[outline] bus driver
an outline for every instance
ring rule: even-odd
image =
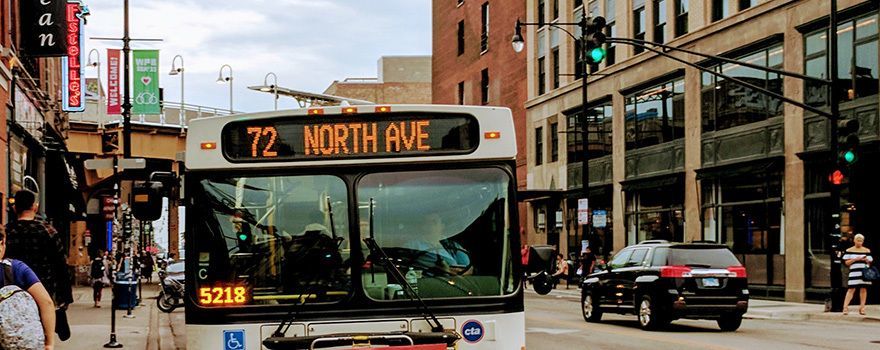
[[[425,216],[425,221],[419,239],[410,241],[406,244],[406,248],[412,249],[418,251],[416,260],[420,266],[429,267],[436,267],[453,274],[461,274],[467,271],[470,266],[470,260],[468,252],[458,243],[448,238],[444,238],[446,229],[441,216],[435,213],[432,213]]]

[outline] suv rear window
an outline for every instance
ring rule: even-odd
[[[687,247],[681,247],[657,248],[654,253],[652,261],[653,266],[691,266],[696,265],[701,267],[714,268],[725,268],[733,266],[741,266],[741,264],[729,249],[721,247],[708,247],[704,248],[700,247],[689,246]]]

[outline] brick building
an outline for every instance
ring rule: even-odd
[[[374,102],[378,104],[426,104],[431,102],[431,56],[382,56],[378,62],[378,78],[347,78],[342,81],[335,81],[325,90],[324,94]]]
[[[526,86],[525,55],[518,54],[512,50],[510,43],[514,21],[525,18],[526,8],[524,2],[479,0],[433,0],[432,5],[432,88],[433,104],[487,105],[509,107],[513,114],[517,144],[517,187],[524,190],[527,181],[526,160],[525,116]],[[525,215],[520,214],[520,220],[524,223]],[[525,206],[520,206],[522,214]]]
[[[860,119],[861,157],[838,205],[829,201],[828,120],[777,100],[640,49],[619,45],[608,47],[609,59],[589,80],[590,125],[587,143],[578,138],[579,133],[548,134],[542,130],[579,131],[581,81],[559,74],[574,72],[573,41],[550,26],[527,27],[526,36],[529,99],[526,103],[530,188],[557,192],[557,196],[530,203],[528,231],[530,242],[557,244],[562,250],[577,253],[584,239],[593,240],[605,254],[650,238],[680,241],[707,240],[727,244],[747,267],[752,296],[777,297],[795,301],[825,298],[830,286],[830,254],[827,235],[832,211],[840,212],[845,239],[855,233],[864,233],[872,249],[880,238],[876,216],[880,186],[869,178],[870,168],[878,159],[878,104],[878,6],[876,1],[838,0],[840,65],[841,116]],[[829,6],[828,0],[704,0],[528,0],[528,21],[576,22],[586,9],[590,16],[603,15],[610,25],[609,36],[643,39],[827,79],[827,33]],[[679,57],[751,82],[821,108],[828,105],[826,87],[741,66],[681,55]],[[577,200],[581,193],[581,167],[585,143],[589,154],[590,207],[607,212],[608,224],[585,238],[577,224]],[[552,217],[563,218],[560,226],[546,223]]]

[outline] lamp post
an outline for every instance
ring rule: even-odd
[[[277,75],[272,72],[268,72],[264,78],[264,84],[263,82],[264,87],[260,88],[260,91],[267,92],[272,91],[274,96],[274,110],[278,110],[278,99],[277,86],[278,84],[277,79]],[[270,75],[273,77],[273,84],[269,85],[268,83],[268,79]]]
[[[231,115],[233,112],[233,83],[232,85],[233,75],[231,65],[225,64],[221,66],[218,77],[216,81],[219,84],[223,84],[227,82],[229,83],[229,111]],[[223,72],[224,72],[224,68],[228,68],[229,71],[228,76],[224,77]]]
[[[588,200],[589,196],[589,168],[588,163],[589,159],[588,144],[588,114],[589,110],[588,105],[587,82],[589,66],[587,58],[587,53],[591,54],[594,61],[599,63],[604,57],[604,51],[600,45],[596,54],[587,51],[587,44],[590,39],[588,36],[588,28],[592,24],[588,22],[588,17],[584,16],[579,22],[573,23],[560,23],[548,24],[569,35],[572,39],[576,41],[580,40],[581,45],[582,84],[581,93],[582,97],[581,114],[581,134],[583,149],[583,156],[581,170],[582,194],[582,198]],[[511,41],[513,50],[518,53],[522,51],[525,45],[523,37],[521,33],[521,27],[528,25],[549,25],[546,23],[527,23],[516,20],[515,31]],[[589,207],[587,207],[588,213],[588,219],[582,226],[582,239],[587,239],[591,236],[592,223],[589,219]],[[580,39],[573,34],[559,25],[579,26],[581,33]],[[595,20],[602,19],[595,23],[599,28],[604,27],[604,19],[598,16]]]
[[[174,76],[179,74],[181,83],[180,88],[180,100],[179,119],[179,123],[182,133],[185,126],[185,112],[184,89],[184,61],[182,55],[175,55],[172,60],[172,68],[168,75]],[[180,66],[175,65],[179,57]]]
[[[88,55],[88,60],[87,65],[96,68],[97,77],[99,88],[99,96],[98,98],[100,102],[100,87],[102,83],[101,81],[100,56],[100,52],[96,49],[91,49]],[[99,103],[99,110],[97,118],[98,120],[98,128],[99,130],[103,129],[103,115],[106,111],[106,109],[102,108]],[[92,56],[93,52],[95,55],[95,60],[92,60]],[[80,114],[80,120],[82,120],[82,114]]]

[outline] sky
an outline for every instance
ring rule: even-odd
[[[262,85],[268,72],[276,73],[279,86],[297,90],[322,93],[333,81],[351,77],[377,77],[377,60],[382,56],[405,55],[429,55],[431,51],[431,8],[428,0],[160,0],[129,1],[130,38],[163,39],[162,42],[132,42],[131,49],[160,49],[160,81],[166,101],[180,102],[180,76],[168,76],[174,55],[181,55],[184,62],[185,85],[184,96],[185,103],[227,109],[229,105],[229,85],[216,83],[222,64],[232,66],[234,110],[246,112],[272,110],[272,94],[248,90],[247,86]],[[85,28],[86,52],[96,48],[100,57],[101,76],[106,92],[106,48],[121,48],[122,42],[90,39],[94,37],[121,38],[123,31],[123,0],[84,0],[90,11]],[[294,100],[282,97],[279,101],[279,108],[299,108]],[[97,69],[86,68],[86,77],[96,77]]]

